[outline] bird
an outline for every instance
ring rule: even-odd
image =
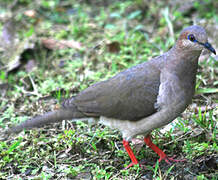
[[[17,133],[25,129],[30,129],[40,127],[46,124],[58,122],[65,120],[76,120],[86,118],[95,119],[95,121],[106,126],[117,129],[121,132],[123,139],[123,145],[131,160],[131,162],[127,168],[139,163],[130,146],[129,142],[138,135],[144,135],[144,143],[160,156],[159,162],[163,160],[168,163],[178,160],[169,157],[152,142],[150,134],[154,129],[162,127],[170,123],[182,113],[191,102],[195,91],[196,77],[198,66],[198,59],[203,49],[207,49],[216,55],[216,51],[208,41],[207,33],[203,27],[197,25],[193,25],[183,29],[173,47],[163,54],[145,62],[132,67],[121,72],[107,80],[96,83],[90,86],[76,95],[64,101],[59,109],[29,119],[17,125],[6,130],[6,134]]]

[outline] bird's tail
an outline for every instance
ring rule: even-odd
[[[18,125],[11,128],[6,131],[6,134],[17,133],[25,129],[30,129],[42,126],[44,125],[53,123],[62,121],[63,120],[78,118],[83,118],[85,117],[81,112],[72,110],[73,109],[66,109],[62,108],[51,112],[48,112],[43,115],[40,115],[33,118],[27,120],[19,124]]]

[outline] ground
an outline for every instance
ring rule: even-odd
[[[58,108],[64,99],[74,95],[94,83],[109,78],[123,70],[148,60],[163,53],[173,46],[181,30],[194,23],[205,27],[208,33],[209,41],[217,51],[218,44],[217,38],[218,32],[218,3],[212,0],[192,1],[149,1],[141,0],[133,1],[129,0],[125,1],[71,0],[60,1],[56,0],[42,0],[38,1],[22,0],[13,1],[9,0],[0,3],[0,16],[1,20],[0,29],[1,40],[0,45],[0,133],[0,179],[155,179],[217,179],[217,150],[217,106],[218,80],[217,57],[204,51],[200,59],[196,87],[196,93],[191,104],[184,113],[169,125],[165,127],[152,132],[152,140],[171,157],[176,155],[176,159],[186,159],[186,161],[170,165],[164,162],[157,164],[158,156],[144,145],[141,142],[142,137],[138,137],[131,145],[141,165],[127,169],[123,169],[131,162],[122,145],[122,138],[119,132],[100,125],[88,125],[83,122],[64,121],[59,123],[5,137],[3,132],[9,127],[30,117]]]

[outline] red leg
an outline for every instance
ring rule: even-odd
[[[167,155],[160,149],[154,144],[153,143],[151,140],[150,135],[147,135],[144,139],[145,143],[154,151],[160,156],[159,161],[160,162],[163,160],[165,160],[166,163],[170,164],[170,161],[175,162],[186,161],[184,160],[176,160],[172,158],[167,157]]]
[[[129,142],[123,139],[123,145],[129,156],[132,162],[132,163],[127,166],[126,169],[134,165],[138,164],[138,162],[130,146],[129,147]]]

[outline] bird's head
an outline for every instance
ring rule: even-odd
[[[212,52],[212,53],[216,54],[216,52],[214,48],[212,47],[210,43],[208,43],[208,39],[207,34],[204,28],[200,26],[194,25],[186,28],[182,31],[177,42],[177,46],[180,46],[178,47],[185,50],[196,51],[200,51],[204,49],[205,48]]]

